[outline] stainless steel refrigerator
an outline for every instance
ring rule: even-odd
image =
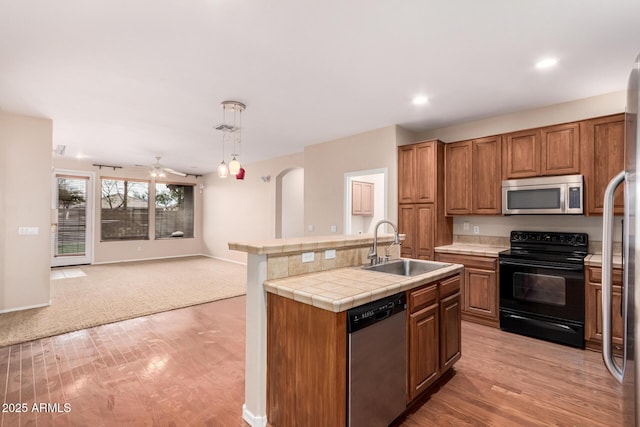
[[[636,222],[636,214],[640,212],[640,188],[637,182],[636,156],[639,151],[640,137],[637,122],[639,103],[640,56],[638,56],[629,77],[625,123],[625,169],[612,179],[606,189],[604,198],[605,206],[603,217],[602,305],[603,326],[603,358],[606,366],[613,376],[622,384],[624,424],[640,426],[640,409],[637,404],[640,397],[640,371],[635,364],[635,345],[640,337],[640,317],[636,319],[636,313],[640,308],[640,290],[636,293],[635,284],[640,285],[640,270],[634,267],[640,263],[640,232],[637,228],[640,224]],[[622,309],[624,337],[623,359],[614,358],[612,340],[612,244],[613,198],[616,187],[625,182],[623,234],[623,260],[624,278],[622,296]]]

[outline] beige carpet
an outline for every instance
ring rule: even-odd
[[[246,293],[246,266],[204,257],[188,257],[174,259],[73,267],[67,270],[81,270],[86,276],[79,276],[76,271],[69,271],[69,277],[62,277],[51,281],[51,306],[17,312],[0,314],[0,347],[113,322],[221,299],[242,295]],[[59,273],[68,269],[52,269],[53,277],[60,277]]]

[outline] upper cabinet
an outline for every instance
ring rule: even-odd
[[[471,195],[472,141],[464,141],[445,145],[445,206],[447,215],[463,215],[470,214],[472,209],[471,204]]]
[[[617,174],[624,169],[625,139],[625,117],[623,113],[614,115],[587,120],[580,123],[582,172],[585,182],[585,214],[590,215],[601,215],[603,211],[604,192],[609,181]],[[624,190],[622,184],[616,191],[614,201],[614,214],[624,214]]]
[[[428,141],[426,142],[399,147],[398,156],[398,166],[399,188],[398,195],[399,203],[434,203],[436,199],[437,183],[437,146],[436,141]]]
[[[510,179],[532,177],[540,175],[540,158],[539,154],[540,140],[540,131],[536,129],[511,133],[504,135],[504,141],[502,155],[502,163],[504,168],[503,175],[504,179]]]
[[[503,174],[503,179],[512,179],[541,176],[580,174],[580,128],[578,123],[564,124],[510,133],[503,136],[504,141],[502,154]]]
[[[358,181],[352,180],[352,215],[371,216],[374,214],[374,183]]]
[[[445,203],[447,215],[467,215],[471,214],[492,215],[501,214],[501,136],[494,136],[468,141],[446,144],[445,153]]]

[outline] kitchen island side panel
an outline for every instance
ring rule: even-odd
[[[346,351],[347,345],[346,312],[335,313],[305,304],[273,294],[267,294],[267,355],[267,417],[272,427],[295,425],[333,426],[346,424]]]

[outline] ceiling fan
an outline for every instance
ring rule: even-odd
[[[156,163],[152,165],[148,166],[138,165],[137,166],[147,167],[150,171],[150,175],[153,177],[166,177],[166,173],[169,173],[180,176],[185,177],[187,176],[187,174],[168,168],[164,166],[160,163],[161,156],[156,156]]]

